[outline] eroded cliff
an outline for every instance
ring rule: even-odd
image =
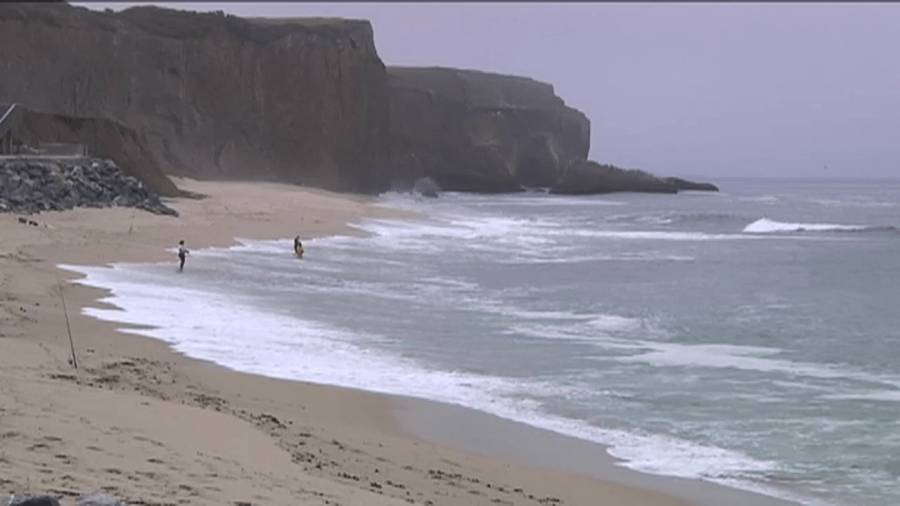
[[[374,192],[386,189],[391,179],[383,162],[389,155],[389,103],[385,69],[375,50],[370,22],[335,19],[245,19],[214,13],[199,13],[137,6],[118,13],[98,12],[63,4],[0,4],[0,99],[24,103],[28,108],[69,115],[112,118],[134,129],[165,172],[203,178],[280,180],[340,191]]]
[[[555,93],[551,85],[527,78],[474,71],[436,67],[426,68],[389,67],[392,170],[399,179],[408,181],[427,176],[432,178],[445,190],[483,192],[518,191],[522,186],[545,187],[553,185],[571,161],[587,158],[590,142],[590,122],[583,113],[567,106]]]

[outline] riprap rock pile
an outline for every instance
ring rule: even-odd
[[[163,204],[155,193],[148,189],[136,178],[125,175],[113,161],[93,158],[71,160],[19,159],[0,162],[0,212],[8,212],[30,214],[45,211],[61,211],[79,207],[136,207],[156,214],[178,216],[177,211]]]

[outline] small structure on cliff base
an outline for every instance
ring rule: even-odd
[[[14,146],[12,128],[20,116],[21,108],[18,104],[0,104],[0,155],[7,155],[14,154]]]
[[[135,207],[157,214],[177,216],[177,211],[160,202],[159,195],[179,195],[179,190],[159,169],[146,149],[140,143],[135,132],[120,124],[106,119],[57,115],[27,110],[20,104],[0,104],[0,213],[11,212],[30,214],[45,211],[59,211],[80,207]],[[88,158],[88,144],[94,157]]]
[[[71,156],[82,157],[88,155],[87,145],[62,142],[45,142],[41,140],[37,140],[37,146],[28,146],[16,133],[16,129],[25,111],[23,104],[0,104],[0,156]]]
[[[77,116],[38,111],[19,104],[0,105],[0,119],[5,117],[0,134],[4,148],[0,148],[0,155],[25,160],[38,158],[73,161],[90,157],[112,160],[125,174],[136,178],[156,193],[165,197],[191,196],[181,190],[164,174],[148,149],[143,144],[139,135],[134,130],[115,120],[99,117]]]
[[[53,157],[66,156],[85,157],[89,154],[85,144],[72,143],[36,141],[37,146],[28,146],[16,133],[16,129],[26,109],[20,104],[14,103],[12,104],[0,104],[0,156],[30,156]]]

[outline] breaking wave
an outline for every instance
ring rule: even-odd
[[[845,225],[839,224],[801,223],[782,222],[771,220],[764,217],[749,224],[743,229],[743,233],[755,233],[759,234],[785,232],[829,232],[833,231],[844,232],[875,231],[897,231],[896,227],[890,226]]]

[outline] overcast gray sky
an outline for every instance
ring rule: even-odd
[[[438,65],[524,75],[554,84],[558,95],[590,118],[592,125],[591,159],[672,175],[859,176],[900,177],[900,3],[746,3],[569,3],[449,3],[147,3],[187,10],[220,10],[240,16],[332,16],[368,19],[373,24],[378,52],[386,65]],[[137,4],[96,3],[83,6],[119,9]]]

